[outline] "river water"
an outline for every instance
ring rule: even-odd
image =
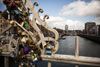
[[[81,37],[78,37],[79,41],[79,55],[82,56],[86,56],[95,57],[99,57],[100,59],[100,44],[97,43]],[[66,39],[61,39],[59,40],[59,44],[60,46],[58,51],[57,54],[63,54],[70,55],[74,55],[75,54],[74,50],[75,52],[75,36],[67,36]],[[73,64],[68,64],[62,63],[52,62],[52,67],[75,67],[75,65]],[[43,61],[38,63],[38,67],[47,67],[47,62]],[[94,67],[96,66],[91,66],[79,65],[79,67]]]

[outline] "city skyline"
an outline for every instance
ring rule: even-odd
[[[43,14],[39,14],[42,16],[41,19],[43,16],[44,14],[48,14],[50,17],[49,21],[48,19],[47,21],[48,25],[53,28],[54,27],[62,29],[65,29],[65,25],[68,25],[70,30],[80,30],[84,29],[84,24],[87,22],[97,22],[95,23],[100,24],[100,11],[99,13],[100,9],[99,5],[100,1],[98,0],[66,0],[68,1],[64,0],[60,1],[62,0],[52,0],[54,1],[50,0],[41,0],[43,1],[39,0],[31,0],[32,2],[34,1],[38,1],[40,3],[38,7],[35,7],[36,11],[38,8],[43,8],[44,12]],[[5,9],[2,3],[2,0],[0,0],[0,10],[4,10]]]

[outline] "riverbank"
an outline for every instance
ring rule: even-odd
[[[80,34],[79,36],[80,36],[87,39],[91,40],[95,42],[100,43],[100,36],[88,35],[84,35]]]

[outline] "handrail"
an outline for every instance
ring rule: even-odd
[[[51,56],[50,55],[41,55],[41,57],[42,57],[43,61],[49,61],[49,65],[51,65],[50,62],[61,62],[61,63],[70,63],[70,64],[81,64],[81,65],[90,65],[90,66],[97,66],[100,67],[100,58],[97,58],[97,57],[86,57],[86,56],[79,56],[79,57],[76,57],[74,55],[63,55],[63,54],[56,54]],[[3,53],[2,56],[7,56],[10,57],[9,53]],[[28,58],[31,58],[31,56],[27,55]],[[50,67],[50,66],[49,66]]]
[[[82,56],[76,57],[72,55],[66,55],[56,54],[52,56],[46,55],[42,55],[42,57],[44,61],[48,61],[53,62],[51,61],[58,62],[66,63],[77,64],[87,65],[96,66],[100,66],[100,58],[92,57],[88,57]]]

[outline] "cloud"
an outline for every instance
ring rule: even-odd
[[[74,21],[70,19],[66,19],[62,17],[58,16],[59,17],[55,16],[57,17],[52,16],[51,15],[49,20],[47,20],[47,24],[51,27],[53,28],[54,27],[62,29],[65,29],[65,25],[68,25],[68,29],[71,30],[80,30],[84,29],[84,23],[80,21],[76,20]]]
[[[96,17],[98,18],[95,18],[95,21],[97,25],[100,25],[100,17]]]
[[[65,16],[71,15],[82,16],[100,16],[100,1],[98,0],[91,0],[93,1],[86,3],[88,2],[80,1],[81,0],[73,2],[68,5],[65,5],[62,9],[60,13],[60,15]]]

